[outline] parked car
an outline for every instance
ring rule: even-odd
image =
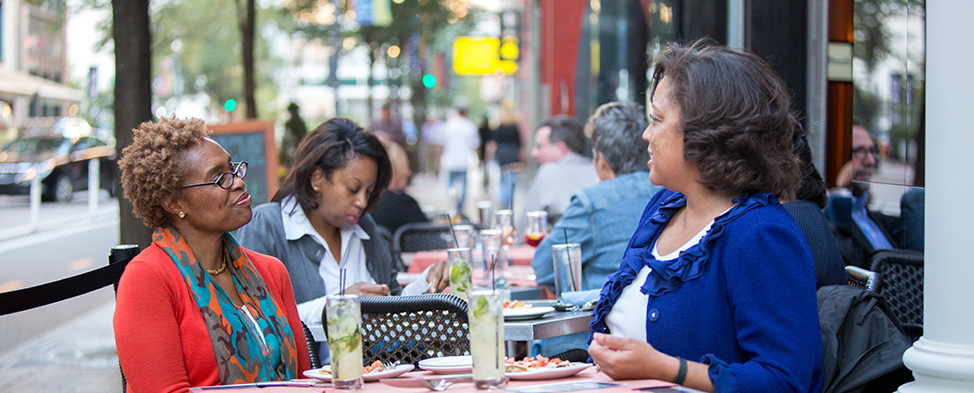
[[[116,166],[115,160],[116,156],[114,145],[93,136],[82,136],[71,138],[60,135],[48,135],[27,137],[8,142],[0,151],[0,194],[29,195],[31,180],[36,177],[40,178],[42,201],[70,201],[74,191],[88,190],[89,160],[99,160],[100,187],[109,191],[110,195],[115,196],[114,178]]]

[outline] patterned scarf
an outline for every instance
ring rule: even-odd
[[[288,380],[294,378],[298,367],[296,343],[291,328],[284,317],[277,299],[268,291],[265,283],[233,237],[228,233],[224,233],[225,255],[236,287],[243,304],[240,308],[235,307],[228,295],[212,281],[186,241],[175,229],[157,229],[153,235],[153,243],[161,247],[173,260],[193,295],[208,327],[211,341],[216,358],[221,384],[251,383],[261,381]],[[280,352],[280,362],[271,361],[275,351]]]

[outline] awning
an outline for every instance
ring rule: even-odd
[[[0,67],[0,94],[9,94],[30,97],[37,93],[41,98],[73,102],[79,102],[84,98],[84,94],[82,90],[73,88],[56,82],[19,71],[11,70],[4,67]]]

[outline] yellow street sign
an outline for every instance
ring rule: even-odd
[[[454,51],[453,68],[455,73],[459,75],[493,75],[501,72],[505,74],[514,74],[517,70],[517,62],[518,50],[516,37],[505,37],[503,46],[498,38],[480,37],[458,37],[454,43]]]

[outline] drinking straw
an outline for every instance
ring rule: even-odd
[[[456,236],[455,231],[452,224],[452,218],[453,217],[448,214],[448,222],[449,228],[454,240],[456,248],[460,248],[461,247]]]
[[[346,270],[347,269],[343,268],[340,271],[340,286],[341,296],[344,296],[345,283],[346,275]]]
[[[492,291],[496,293],[496,283],[495,272],[496,260],[494,255],[492,253],[491,258],[491,263],[490,267],[491,277]]]
[[[571,281],[573,285],[575,281],[573,268],[572,270],[571,254],[567,247],[568,241],[567,228],[563,227],[564,236],[565,238],[566,254],[568,261],[568,268]]]

